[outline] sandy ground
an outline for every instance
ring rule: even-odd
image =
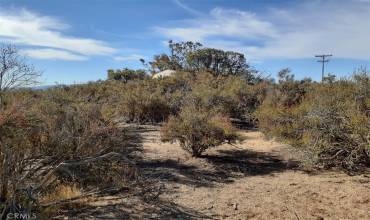
[[[349,176],[338,171],[309,173],[299,169],[288,147],[271,140],[267,140],[259,131],[240,131],[245,137],[245,141],[234,146],[224,145],[208,151],[203,158],[191,158],[175,143],[160,143],[158,130],[154,128],[142,133],[144,150],[144,165],[148,170],[149,175],[153,175],[165,185],[164,193],[161,198],[199,214],[193,218],[234,219],[370,219],[370,173],[354,176]]]
[[[202,158],[192,158],[175,143],[160,143],[159,127],[153,126],[139,126],[131,129],[133,133],[140,136],[140,145],[144,148],[140,154],[139,166],[143,177],[152,180],[159,185],[158,191],[162,192],[157,200],[143,201],[140,196],[136,197],[108,196],[91,203],[89,208],[79,211],[79,215],[72,216],[68,219],[267,219],[292,219],[296,220],[309,219],[370,219],[370,172],[355,176],[350,176],[339,171],[323,172],[306,172],[299,168],[296,158],[289,147],[272,140],[267,140],[259,131],[240,131],[245,137],[244,142],[234,145],[224,145],[207,151]]]

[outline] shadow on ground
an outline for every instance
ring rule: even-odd
[[[154,176],[146,175],[147,169],[142,165],[146,163],[142,157],[143,143],[143,138],[141,134],[144,132],[156,131],[157,129],[152,126],[133,125],[127,124],[121,127],[124,129],[125,140],[122,144],[120,152],[125,155],[136,165],[138,176],[135,183],[127,182],[133,184],[123,188],[129,189],[124,192],[109,194],[100,194],[93,200],[86,203],[78,204],[78,208],[72,209],[67,208],[61,211],[60,215],[52,219],[82,219],[104,219],[108,220],[112,219],[212,219],[212,218],[194,210],[180,206],[170,201],[160,199],[159,196],[164,190],[164,184],[159,181]]]
[[[156,200],[152,202],[147,202],[140,200],[135,200],[131,198],[128,201],[118,197],[105,202],[109,203],[102,206],[84,206],[84,208],[73,211],[68,211],[68,219],[78,219],[83,220],[98,219],[105,220],[128,219],[187,219],[191,220],[196,219],[214,219],[210,217],[191,209],[183,207],[168,201]]]
[[[165,160],[155,159],[144,159],[142,156],[142,146],[143,138],[142,133],[155,131],[159,128],[140,126],[129,126],[127,136],[129,140],[126,144],[130,144],[133,150],[131,158],[135,161],[142,183],[141,187],[134,188],[142,193],[130,193],[121,195],[115,195],[111,201],[107,201],[100,206],[94,205],[87,205],[77,211],[68,211],[69,219],[212,219],[212,216],[207,216],[197,211],[179,205],[167,200],[163,200],[158,196],[148,199],[146,195],[155,193],[168,192],[172,189],[166,188],[166,183],[170,182],[197,187],[201,186],[208,187],[212,187],[219,183],[231,183],[237,178],[260,175],[273,175],[274,173],[283,172],[289,169],[296,169],[296,167],[288,166],[287,162],[283,160],[278,156],[271,153],[258,152],[239,148],[224,150],[219,150],[196,159],[196,163],[189,163],[185,161],[170,159]],[[108,196],[101,196],[99,202]],[[158,185],[161,189],[155,189]],[[144,192],[149,189],[150,192]]]
[[[199,159],[206,163],[208,167],[204,168],[193,165],[186,164],[179,161],[170,159],[166,160],[149,160],[140,162],[139,167],[144,170],[144,174],[148,177],[160,180],[164,182],[169,181],[187,185],[200,186],[205,186],[210,187],[217,183],[229,183],[233,182],[233,179],[247,176],[264,175],[269,175],[277,172],[281,172],[290,169],[295,169],[296,167],[288,166],[287,162],[280,159],[277,156],[267,153],[251,151],[245,149],[241,150],[220,150],[213,154],[203,156]]]

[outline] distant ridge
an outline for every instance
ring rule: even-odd
[[[56,85],[46,85],[42,86],[36,86],[30,88],[33,90],[46,90],[53,87],[58,86]]]

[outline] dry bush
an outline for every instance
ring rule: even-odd
[[[260,129],[269,135],[284,139],[286,141],[292,144],[299,138],[301,131],[297,123],[301,116],[299,110],[295,110],[297,106],[299,106],[306,95],[314,84],[309,80],[295,80],[289,69],[284,69],[279,72],[279,83],[269,85],[262,103],[258,108],[256,115],[258,119],[258,124]]]
[[[248,84],[241,76],[215,76],[209,73],[199,72],[200,73],[178,72],[172,77],[166,77],[162,79],[148,79],[132,81],[125,83],[118,81],[110,81],[91,83],[85,85],[63,86],[48,90],[48,94],[43,96],[49,96],[49,98],[59,102],[78,103],[92,103],[101,105],[104,119],[116,119],[120,118],[127,122],[150,123],[156,123],[166,121],[170,114],[177,115],[181,110],[182,106],[187,105],[191,102],[196,102],[202,108],[219,112],[233,118],[252,121],[253,119],[253,113],[260,102],[266,89],[261,84],[254,86]]]
[[[303,113],[300,124],[300,128],[304,131],[301,137],[302,144],[317,155],[315,162],[325,167],[341,167],[347,170],[355,171],[365,166],[370,166],[370,117],[366,116],[365,112],[361,110],[359,104],[355,99],[358,95],[356,85],[348,82],[339,82],[334,85],[318,86],[307,98],[300,108],[300,112]]]
[[[165,77],[161,79],[156,79],[151,83],[156,84],[157,89],[162,97],[163,96],[166,101],[169,108],[171,114],[176,115],[180,112],[186,96],[192,89],[191,83],[195,80],[195,76],[191,73],[187,72],[176,72],[173,77]]]
[[[167,122],[163,126],[161,130],[161,140],[165,142],[170,142],[179,141],[182,148],[191,153],[193,157],[198,157],[209,148],[214,147],[226,142],[231,143],[239,139],[239,137],[230,122],[229,119],[221,115],[197,109],[193,107],[186,107],[181,112],[178,117],[171,116]]]
[[[293,102],[289,101],[290,104],[286,105],[286,99],[282,100],[274,95],[270,95],[260,107],[257,114],[259,119],[259,125],[262,130],[269,135],[277,137],[289,143],[305,152],[307,157],[311,163],[325,168],[334,167],[340,167],[349,171],[357,171],[366,166],[370,166],[370,118],[367,112],[370,106],[368,104],[370,97],[368,91],[370,87],[369,80],[369,76],[365,74],[356,75],[351,79],[347,79],[321,84],[310,84],[303,95],[298,102]]]
[[[24,101],[5,106],[0,115],[0,167],[1,177],[0,181],[1,191],[1,198],[5,205],[0,211],[3,216],[17,207],[29,207],[33,210],[37,210],[45,205],[39,203],[39,196],[49,193],[60,184],[77,184],[86,190],[98,188],[121,187],[130,183],[136,178],[135,168],[128,156],[135,148],[127,144],[127,136],[124,132],[102,117],[99,105],[91,104],[73,103],[68,96],[64,97],[59,93],[53,92],[34,97],[28,101]],[[58,201],[54,201],[56,205]]]
[[[125,92],[121,94],[119,103],[120,103],[118,111],[119,116],[124,118],[128,122],[141,122],[139,123],[150,122],[152,123],[164,121],[168,117],[170,110],[165,100],[161,94],[157,91],[155,87],[150,85],[144,84],[146,82],[137,82],[130,84],[125,88]]]
[[[247,121],[252,123],[253,119],[253,113],[262,100],[265,88],[261,84],[257,85],[249,85],[241,76],[215,76],[209,73],[202,72],[194,74],[181,73],[188,78],[182,79],[182,83],[180,83],[178,77],[173,77],[172,81],[176,80],[177,84],[171,88],[172,93],[166,94],[167,100],[170,100],[171,109],[176,109],[177,111],[170,112],[175,115],[180,111],[181,106],[194,105],[200,108],[210,111],[214,111],[228,116],[229,117]],[[168,85],[164,84],[166,89]]]
[[[26,167],[23,164],[25,159],[30,155],[34,154],[38,150],[36,146],[37,142],[39,142],[41,138],[40,132],[41,128],[37,125],[38,119],[35,115],[28,114],[24,106],[14,104],[3,109],[0,113],[0,173],[1,179],[0,184],[1,188],[0,197],[1,201],[7,201],[10,195],[16,194],[18,182]]]
[[[242,76],[214,76],[212,73],[202,72],[193,73],[189,72],[177,72],[173,77],[169,77],[157,80],[149,80],[141,83],[147,82],[150,86],[141,86],[141,89],[145,89],[156,96],[160,96],[172,115],[178,115],[183,106],[193,105],[197,105],[198,108],[202,108],[209,111],[214,111],[232,118],[235,118],[253,124],[255,119],[254,114],[255,110],[260,104],[265,96],[267,87],[267,83],[264,82],[254,85],[249,84]]]
[[[240,77],[236,76],[230,76],[225,78],[221,78],[217,89],[219,93],[218,97],[221,97],[221,100],[224,100],[223,104],[220,107],[220,111],[229,116],[246,122],[253,126],[255,122],[255,118],[254,113],[259,105],[260,105],[265,95],[267,84],[265,82],[254,85],[250,85],[244,80]],[[217,102],[211,102],[210,106],[215,105],[217,106]]]
[[[59,86],[43,91],[17,90],[6,94],[5,106],[0,113],[1,182],[3,190],[2,199],[6,205],[3,209],[5,214],[15,204],[23,205],[32,204],[34,209],[53,206],[59,201],[50,201],[46,204],[39,198],[45,198],[61,185],[74,185],[80,189],[83,195],[97,187],[105,188],[126,186],[136,181],[138,173],[134,165],[130,163],[132,153],[139,150],[130,144],[130,136],[122,129],[118,128],[113,121],[118,118],[123,118],[129,122],[162,122],[167,120],[170,114],[173,115],[163,128],[163,139],[170,141],[179,140],[183,147],[191,151],[194,156],[198,156],[208,148],[227,142],[235,142],[238,138],[227,117],[242,117],[245,112],[252,112],[259,100],[255,97],[259,90],[249,85],[239,77],[217,77],[207,73],[192,73],[180,72],[173,78],[133,80],[124,83],[116,80],[69,86]]]

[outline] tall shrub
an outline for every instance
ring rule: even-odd
[[[170,142],[179,141],[181,147],[192,154],[195,157],[199,157],[203,152],[212,147],[214,147],[226,142],[231,143],[239,139],[236,131],[231,124],[228,118],[221,115],[194,108],[195,107],[186,107],[181,112],[178,117],[171,116],[167,122],[163,126],[161,130],[161,139],[165,142]]]

